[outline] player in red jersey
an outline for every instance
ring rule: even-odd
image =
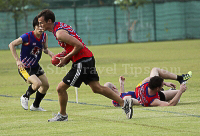
[[[22,107],[26,110],[28,110],[28,104],[29,98],[32,94],[36,92],[36,95],[35,100],[31,106],[30,105],[30,110],[35,111],[45,111],[44,109],[39,106],[41,101],[45,96],[49,86],[48,80],[42,68],[39,64],[39,61],[41,57],[42,53],[42,51],[46,54],[48,54],[51,58],[54,54],[48,49],[47,39],[48,40],[47,34],[43,32],[42,28],[39,28],[38,19],[36,16],[33,21],[33,25],[34,31],[29,32],[24,34],[17,39],[16,39],[9,44],[9,47],[13,56],[16,61],[18,67],[18,71],[20,75],[27,83],[31,84],[25,94],[20,97]],[[15,47],[21,44],[22,44],[20,55],[20,59],[18,56]]]
[[[143,106],[169,106],[174,104],[176,105],[177,104],[175,100],[178,99],[179,101],[180,97],[179,96],[175,96],[179,93],[180,93],[179,90],[175,90],[176,86],[173,84],[169,82],[163,82],[164,81],[163,78],[166,79],[178,80],[181,83],[188,80],[192,75],[191,71],[187,74],[180,76],[174,74],[169,72],[162,69],[157,68],[153,68],[150,74],[150,77],[148,77],[142,81],[142,82],[137,85],[134,91],[124,92],[124,83],[125,79],[122,75],[119,79],[120,85],[120,92],[118,92],[118,90],[115,85],[109,82],[105,83],[104,86],[106,86],[110,88],[118,95],[125,100],[125,99],[130,98],[132,99],[132,104],[135,105],[141,104]],[[173,89],[170,89],[165,91],[164,92],[163,85],[165,85],[172,88]],[[112,101],[113,105],[116,107],[120,106],[119,105],[116,101]],[[179,89],[183,92],[185,85],[181,85],[181,89]],[[153,96],[149,94],[153,92]],[[167,102],[170,101],[170,103]],[[151,86],[150,84],[151,81]]]
[[[154,68],[151,70],[150,77],[145,78],[142,82],[142,85],[138,87],[135,88],[136,97],[141,105],[146,106],[175,106],[178,102],[183,92],[184,93],[185,92],[187,88],[185,84],[185,83],[188,79],[192,77],[192,72],[190,71],[189,70],[188,74],[184,74],[180,76],[167,71],[162,69],[156,68]],[[161,91],[161,93],[158,93],[162,88],[164,85],[168,87],[176,88],[176,85],[172,83],[166,82],[164,82],[164,79],[168,79],[175,80],[179,81],[180,85],[180,89],[178,90]]]
[[[64,23],[59,22],[55,22],[55,16],[53,12],[47,9],[42,11],[38,14],[38,18],[39,26],[43,27],[43,29],[52,32],[58,41],[58,44],[65,49],[68,54],[64,57],[59,58],[61,62],[56,66],[60,67],[64,66],[66,62],[70,59],[72,59],[73,64],[71,69],[63,79],[58,85],[57,90],[59,99],[60,107],[60,112],[53,118],[48,120],[49,122],[56,121],[66,121],[68,120],[68,116],[66,113],[66,108],[68,99],[68,95],[66,91],[70,86],[80,87],[83,81],[84,83],[89,85],[94,93],[102,94],[103,95],[111,99],[116,101],[121,105],[124,110],[126,114],[128,119],[132,118],[132,106],[130,98],[125,101],[116,94],[110,89],[99,84],[99,77],[95,67],[95,61],[94,57],[92,53],[86,46],[83,42],[82,40],[72,28],[68,25]]]

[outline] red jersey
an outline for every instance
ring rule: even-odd
[[[160,95],[159,97],[158,92],[154,95],[150,96],[148,93],[148,90],[149,82],[147,82],[145,83],[140,86],[136,87],[135,91],[136,97],[141,105],[145,106],[146,107],[150,106],[150,105],[154,100],[155,99],[160,99]]]
[[[69,34],[70,35],[72,36],[81,42],[84,48],[82,49],[76,54],[72,57],[72,61],[73,63],[82,58],[87,57],[91,57],[93,56],[92,52],[88,49],[82,40],[78,35],[72,28],[72,27],[64,23],[60,22],[55,22],[54,24],[53,33],[56,38],[56,40],[58,40],[58,43],[58,44],[66,50],[66,54],[67,53],[71,52],[74,48],[75,47],[67,43],[62,42],[57,39],[56,34],[57,31],[61,29],[62,29],[66,30]]]

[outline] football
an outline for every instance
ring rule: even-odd
[[[63,53],[59,53],[53,56],[51,60],[51,63],[55,66],[59,64],[60,62],[60,60],[56,57],[63,57],[67,55],[67,53],[65,52],[61,52]],[[70,60],[65,63],[68,64]]]

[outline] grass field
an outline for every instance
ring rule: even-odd
[[[16,64],[9,50],[0,51],[0,136],[17,135],[21,136],[25,135],[34,136],[38,135],[45,136],[58,136],[62,135],[75,136],[116,136],[125,135],[152,136],[156,135],[163,136],[200,136],[200,130],[200,73],[199,69],[200,65],[200,40],[190,40],[186,41],[178,41],[143,43],[109,45],[95,46],[89,46],[89,49],[93,52],[96,59],[96,65],[100,78],[101,85],[108,81],[113,82],[119,88],[118,77],[121,75],[126,76],[125,91],[132,91],[137,84],[149,75],[151,68],[156,67],[162,68],[171,72],[178,74],[187,73],[190,69],[193,73],[193,77],[189,80],[187,85],[188,89],[182,96],[180,102],[177,106],[169,107],[150,107],[134,106],[134,114],[132,119],[128,120],[123,112],[120,108],[116,108],[112,106],[111,100],[92,92],[89,87],[83,84],[79,90],[79,104],[75,103],[76,98],[74,88],[71,87],[68,91],[69,97],[69,102],[67,107],[67,111],[69,118],[69,122],[47,122],[47,120],[53,117],[52,114],[57,113],[59,109],[58,99],[56,89],[57,85],[62,79],[71,66],[71,63],[62,68],[57,68],[50,64],[50,58],[44,53],[40,62],[47,75],[50,84],[50,88],[46,96],[41,105],[48,112],[36,112],[23,110],[20,104],[20,97],[26,90],[28,86],[18,74]],[[55,54],[63,50],[60,48],[50,48]],[[29,102],[29,106],[32,104],[34,96],[33,94]],[[178,81],[171,81],[175,83],[179,89]]]

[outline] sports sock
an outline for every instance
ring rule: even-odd
[[[22,96],[28,98],[29,99],[32,94],[36,92],[36,91],[32,89],[32,85],[31,84],[28,88],[28,89],[24,95]]]
[[[179,81],[183,80],[183,76],[177,75],[177,81]]]
[[[36,97],[34,102],[33,105],[34,107],[38,108],[40,104],[40,103],[46,94],[47,93],[43,94],[38,91],[36,93]]]

